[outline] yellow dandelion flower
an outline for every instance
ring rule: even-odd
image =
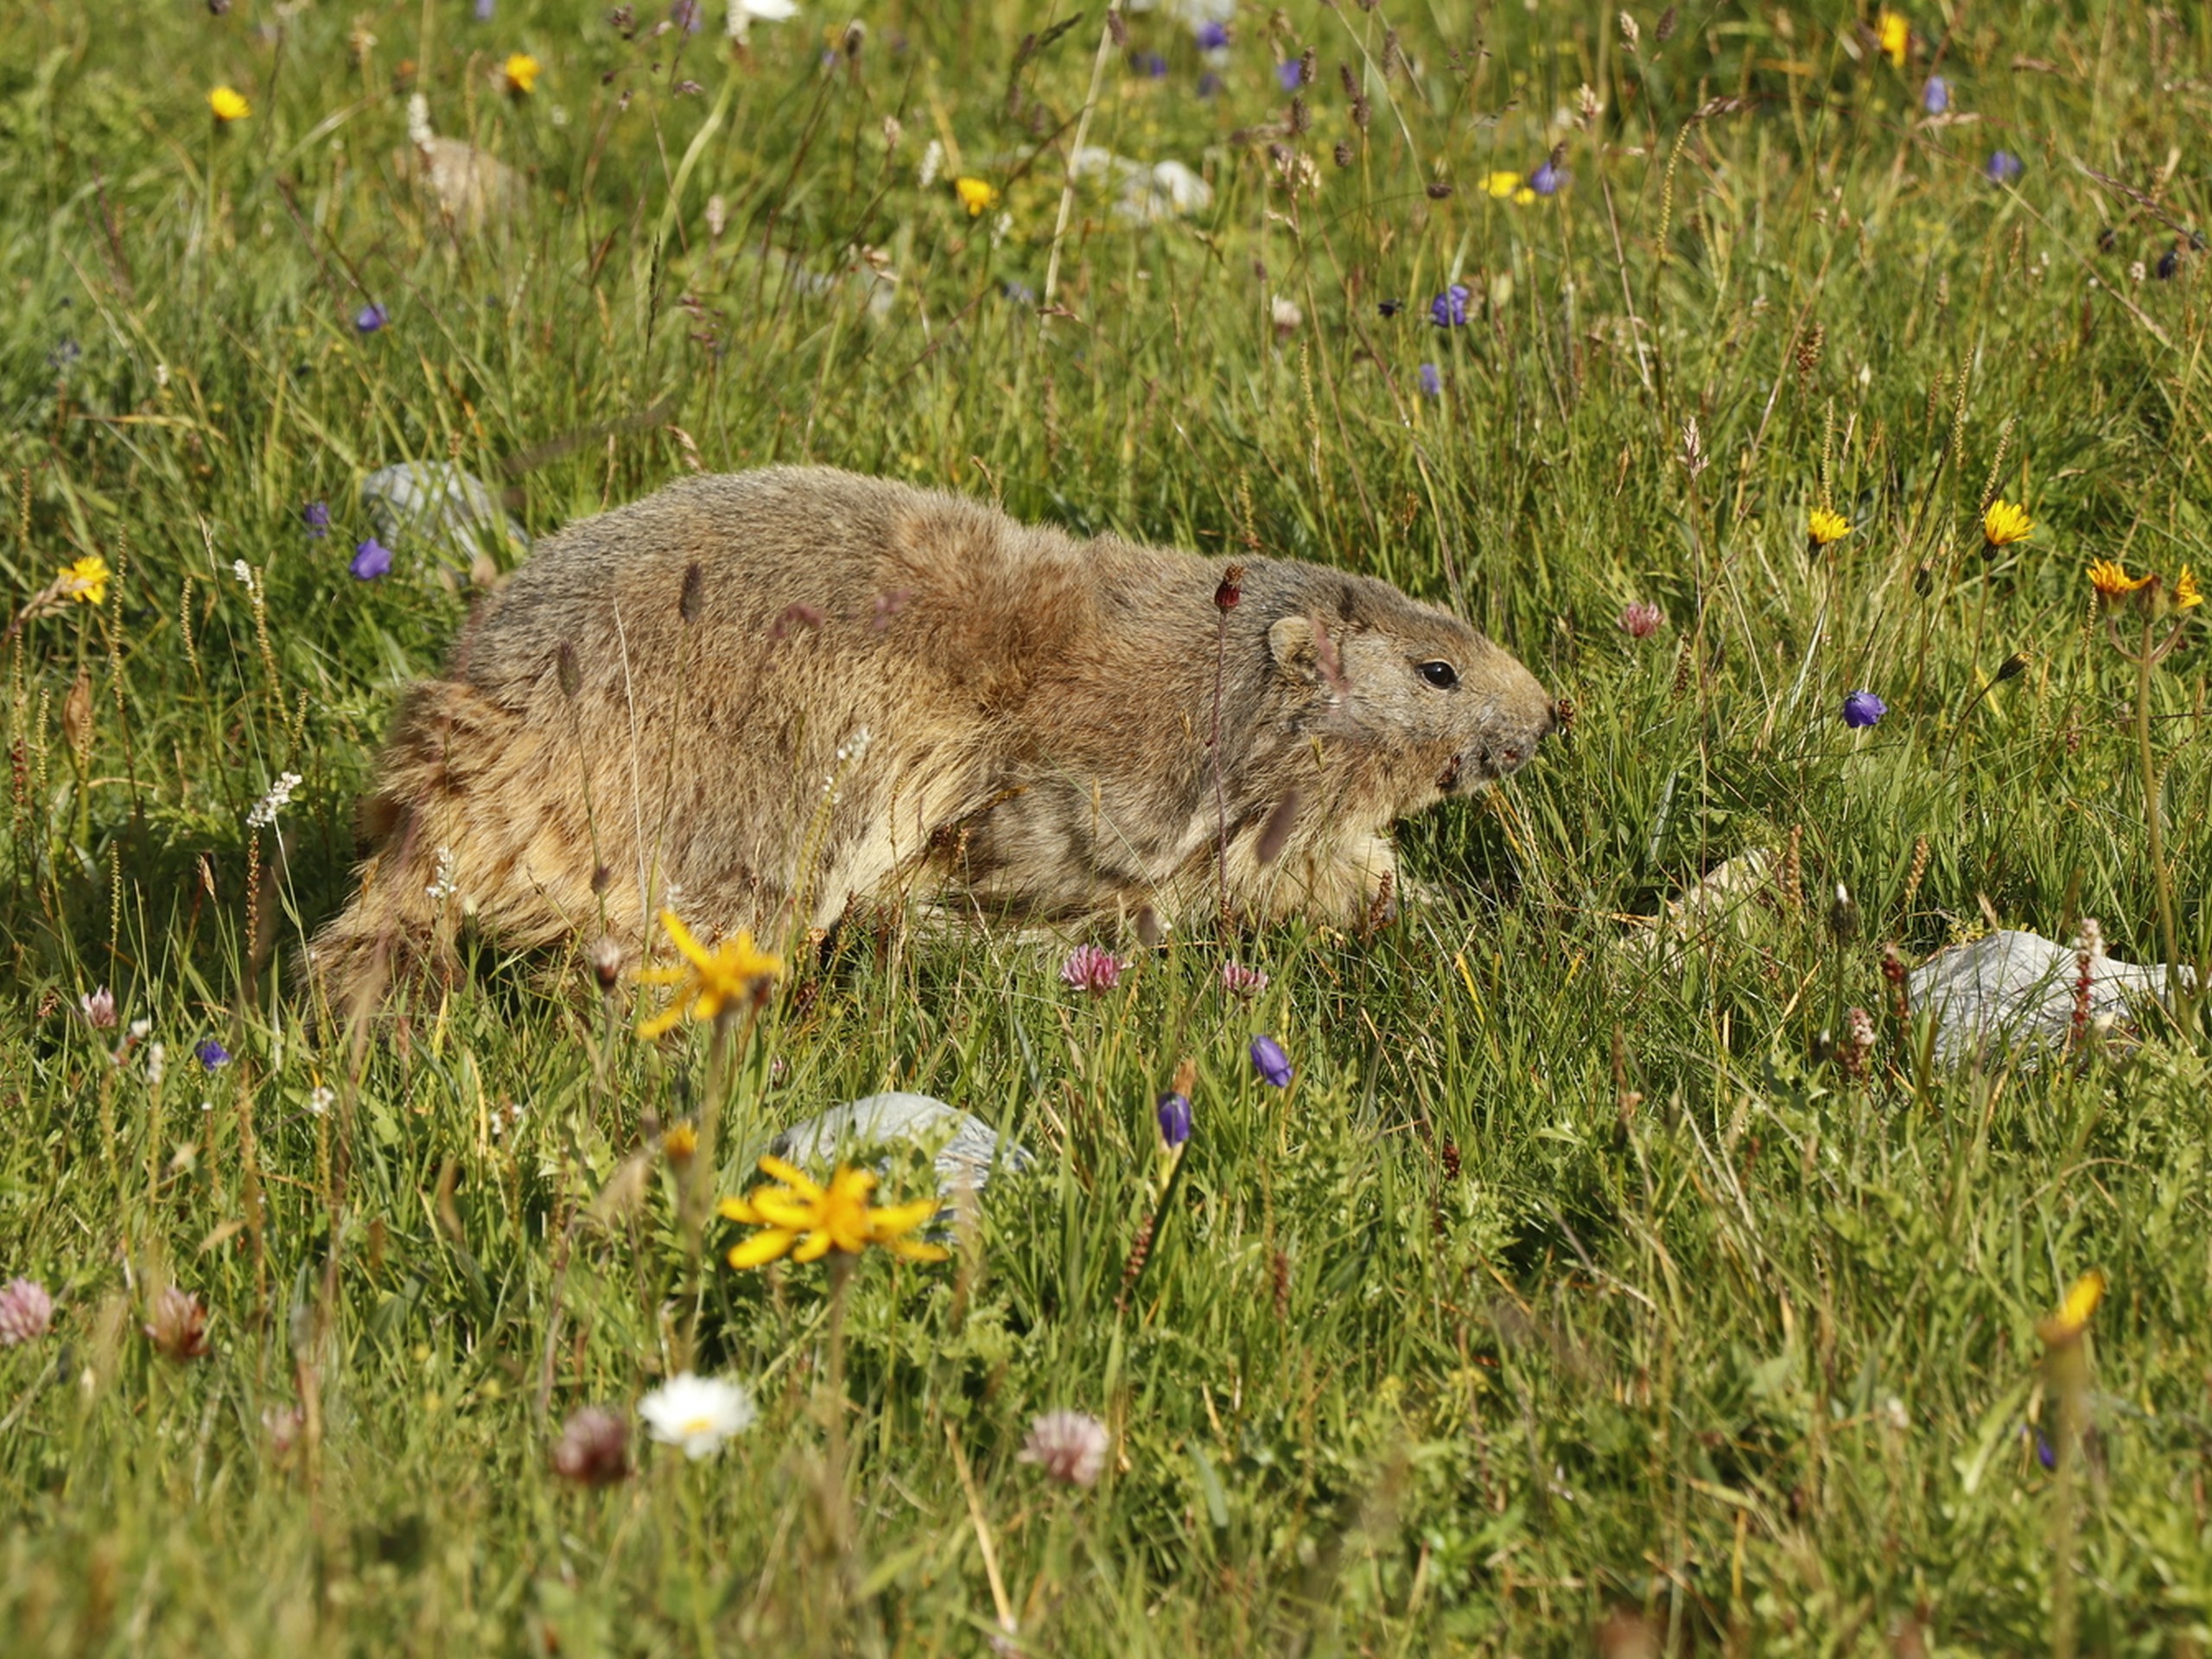
[[[717,1208],[724,1217],[761,1229],[727,1254],[730,1265],[737,1269],[758,1267],[788,1255],[802,1264],[819,1259],[832,1250],[858,1255],[872,1244],[915,1262],[943,1262],[950,1254],[945,1249],[908,1236],[935,1216],[940,1205],[934,1197],[880,1209],[870,1205],[877,1178],[868,1171],[841,1166],[825,1188],[780,1158],[763,1157],[758,1167],[781,1185],[758,1187],[743,1198],[724,1198]]]
[[[1516,205],[1525,206],[1535,200],[1535,192],[1522,174],[1503,170],[1488,173],[1483,181],[1484,190],[1493,199],[1510,201]]]
[[[2115,602],[2139,590],[2156,580],[2155,575],[2146,574],[2141,577],[2131,578],[2122,565],[2113,561],[2098,559],[2090,563],[2088,574],[2093,587],[2107,602]]]
[[[1903,68],[1906,59],[1910,35],[1910,23],[1902,14],[1885,10],[1878,14],[1877,25],[1879,48],[1895,67]]]
[[[2079,1277],[2068,1290],[2058,1310],[2038,1323],[2038,1333],[2046,1346],[2056,1347],[2079,1338],[2102,1299],[2108,1281],[2101,1271],[2093,1270]]]
[[[57,582],[62,592],[81,602],[97,606],[104,604],[111,575],[110,568],[101,556],[95,554],[80,557],[58,573]]]
[[[1991,548],[1999,548],[2026,538],[2033,527],[2024,507],[2009,504],[2000,498],[1993,501],[1985,514],[1983,526],[1986,541]]]
[[[779,957],[757,950],[750,932],[742,931],[709,954],[671,911],[663,910],[658,918],[689,965],[644,969],[637,976],[642,982],[677,986],[677,995],[666,1010],[639,1026],[640,1037],[656,1038],[689,1017],[698,1020],[719,1018],[729,1005],[765,1000],[785,970]]]
[[[2202,604],[2204,598],[2189,566],[2184,565],[2175,581],[2171,602],[2175,610],[2186,610]]]
[[[502,76],[505,87],[511,93],[526,97],[533,92],[535,81],[542,73],[542,65],[532,55],[524,53],[516,53],[507,57],[502,67]]]
[[[251,115],[251,106],[245,97],[228,85],[213,87],[207,95],[207,102],[216,122],[225,124],[246,118]]]
[[[697,1136],[696,1128],[689,1123],[678,1123],[669,1129],[662,1135],[661,1148],[671,1161],[680,1164],[686,1163],[696,1154]]]
[[[1828,546],[1851,533],[1852,527],[1848,521],[1840,515],[1825,508],[1815,508],[1810,513],[1808,522],[1808,537],[1815,549]]]
[[[962,176],[955,180],[954,187],[958,198],[971,218],[976,217],[998,204],[1001,199],[1000,192],[987,181],[971,176]]]

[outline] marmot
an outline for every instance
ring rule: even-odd
[[[1227,823],[1227,899],[1240,915],[1360,918],[1393,874],[1392,822],[1448,795],[1471,793],[1518,768],[1556,722],[1552,700],[1522,664],[1459,620],[1380,581],[1294,561],[1251,558],[1231,594],[1227,561],[1020,524],[977,501],[823,467],[697,477],[552,535],[479,610],[456,643],[447,674],[406,691],[363,826],[374,846],[354,900],[315,939],[308,963],[336,1001],[378,994],[390,976],[452,968],[454,936],[464,914],[503,949],[607,935],[630,953],[648,948],[664,905],[705,939],[747,927],[770,938],[833,921],[854,899],[923,883],[966,911],[1046,918],[1203,913],[1218,902],[1220,827]],[[1218,719],[1218,774],[1208,743]]]

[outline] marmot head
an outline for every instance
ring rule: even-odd
[[[1354,578],[1307,597],[1323,601],[1280,614],[1267,628],[1267,646],[1278,672],[1307,708],[1300,727],[1369,753],[1391,795],[1394,813],[1408,813],[1448,795],[1471,795],[1519,769],[1558,723],[1554,703],[1538,680],[1514,657],[1448,613],[1414,601],[1380,582]]]

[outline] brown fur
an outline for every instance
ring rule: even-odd
[[[353,905],[317,937],[310,960],[336,999],[377,993],[387,974],[447,967],[462,914],[510,949],[601,934],[642,949],[654,909],[669,901],[701,937],[830,923],[849,902],[893,884],[949,888],[962,907],[1052,918],[1204,912],[1215,901],[1218,823],[1210,753],[1223,561],[1018,524],[983,504],[827,469],[783,468],[690,480],[550,537],[469,625],[445,676],[406,693],[365,823],[378,843]],[[1512,772],[1555,722],[1550,700],[1521,664],[1454,618],[1377,581],[1294,561],[1251,560],[1229,624],[1219,714],[1230,900],[1244,914],[1359,919],[1393,874],[1392,821]],[[1294,791],[1300,806],[1280,857],[1263,864],[1257,847],[1271,814]],[[1452,664],[1456,688],[1426,683],[1420,664]]]

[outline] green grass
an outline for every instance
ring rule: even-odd
[[[1626,49],[1609,6],[1242,12],[1212,99],[1187,32],[1158,12],[1130,19],[1158,81],[1109,48],[1086,142],[1202,168],[1215,199],[1192,219],[1134,229],[1080,191],[1046,320],[1004,285],[1042,292],[1100,15],[1025,54],[1046,15],[1008,4],[872,9],[858,57],[824,66],[819,10],[728,53],[718,31],[623,39],[594,4],[235,7],[10,7],[0,17],[0,563],[10,609],[92,553],[119,569],[107,601],[32,616],[7,644],[0,1265],[55,1292],[54,1335],[0,1353],[0,1625],[18,1653],[976,1653],[998,1627],[988,1553],[1029,1653],[1577,1652],[1921,1652],[2198,1650],[2212,1633],[2212,1241],[2203,1022],[2053,1063],[1939,1070],[1888,1016],[1881,946],[1915,960],[1997,919],[2064,939],[2090,914],[2128,960],[2163,958],[2128,666],[2086,621],[2092,556],[2166,573],[2207,562],[2208,254],[2159,257],[2204,220],[2212,39],[2201,14],[2108,6],[1912,7],[1914,64],[1893,72],[1842,6],[1682,8]],[[644,493],[703,467],[815,460],[997,498],[1014,514],[1230,554],[1247,546],[1366,569],[1460,607],[1576,705],[1577,720],[1501,797],[1406,825],[1409,867],[1434,895],[1371,937],[1183,938],[1096,1003],[1073,998],[1038,944],[855,926],[801,969],[734,1069],[718,1191],[773,1125],[886,1085],[929,1090],[1003,1127],[1039,1155],[943,1268],[864,1261],[852,1280],[836,1391],[825,1269],[691,1277],[656,1128],[709,1106],[704,1033],[645,1046],[574,963],[500,965],[347,1043],[286,992],[303,940],[346,896],[354,801],[402,681],[434,666],[468,605],[407,553],[382,582],[347,576],[366,470],[446,456],[505,485],[533,532]],[[762,1421],[710,1462],[641,1446],[636,1479],[601,1491],[564,1486],[547,1454],[569,1410],[633,1402],[683,1357],[754,1384]],[[2205,626],[2194,621],[2150,702],[2182,956],[2212,958]],[[407,90],[524,174],[534,208],[505,232],[455,230],[402,171]],[[2046,1474],[2028,1424],[2062,1441],[2035,1323],[2092,1266],[2111,1276],[2089,1338],[2088,1455]],[[1729,857],[1795,862],[1735,924],[1655,955],[1635,925]],[[1065,1405],[1107,1420],[1116,1452],[1096,1491],[1056,1490],[1014,1457],[1032,1415]],[[890,312],[802,290],[764,245],[820,272],[878,248],[900,278]],[[156,1290],[174,1281],[210,1308],[213,1354],[176,1365],[138,1334]],[[1150,1101],[1189,1058],[1198,1128],[1166,1205]],[[932,137],[1006,197],[978,219],[917,174]],[[1559,143],[1573,183],[1521,207],[1481,188]],[[104,984],[150,1033],[119,1067],[76,1001]],[[1993,493],[2029,506],[2033,537],[1985,558],[1979,511]],[[1273,65],[1310,44],[1319,63],[1299,136]],[[1878,1016],[1867,1080],[1830,1058],[1851,1007]],[[1938,48],[1964,123],[1924,124],[1918,90]],[[245,814],[283,771],[305,784],[251,851]],[[1274,976],[1249,1010],[1217,988],[1228,953]],[[1300,1069],[1278,1093],[1243,1058],[1263,1029]],[[1432,328],[1427,301],[1455,279],[1473,291],[1467,327]],[[264,1415],[311,1405],[317,1431],[280,1456]],[[1639,645],[1614,626],[1630,599],[1662,604],[1668,626]],[[1806,513],[1827,499],[1855,528],[1809,556]],[[545,65],[526,100],[491,84],[511,50]],[[1271,142],[1318,162],[1319,191],[1286,191]],[[1364,65],[1372,124],[1353,125],[1337,64]],[[1861,686],[1893,711],[1858,734],[1836,712]],[[205,94],[223,82],[254,112],[215,132]],[[2013,188],[1981,176],[1996,147],[2025,160]],[[1554,129],[1586,82],[1604,113]]]

